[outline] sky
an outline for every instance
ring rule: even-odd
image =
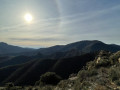
[[[120,0],[0,0],[0,42],[5,42],[9,44],[26,47],[31,47],[36,48],[43,47],[47,47],[55,45],[62,45],[78,41],[85,40],[99,40],[109,44],[116,44],[120,45],[120,39],[119,41],[120,35]],[[33,19],[29,24],[27,21],[25,21],[24,17],[26,13],[30,13],[32,15]]]

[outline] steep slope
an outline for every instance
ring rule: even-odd
[[[85,66],[88,61],[93,61],[97,53],[92,53],[95,52],[100,51],[101,49],[109,51],[107,50],[109,50],[113,52],[120,50],[120,46],[116,45],[109,45],[99,41],[93,40],[95,41],[82,41],[61,46],[55,46],[48,48],[43,48],[36,51],[37,55],[31,56],[18,56],[11,58],[12,57],[8,58],[2,56],[0,59],[0,67],[2,67],[0,74],[1,73],[5,70],[6,70],[3,74],[9,74],[10,75],[4,76],[4,78],[0,83],[9,82],[11,81],[18,85],[32,85],[36,82],[35,81],[39,80],[40,75],[46,72],[50,71],[55,72],[59,75],[64,78],[66,78],[72,73],[76,73],[84,66]],[[10,71],[9,68],[16,65],[17,64],[21,66],[19,68],[15,68],[11,70]],[[8,72],[7,70],[9,70],[9,72]],[[10,67],[5,67],[8,66]],[[4,68],[6,69],[3,69]]]
[[[22,64],[27,62],[33,59],[32,57],[24,56],[17,56],[15,57],[7,58],[7,59],[1,62],[0,63],[0,68],[3,67],[13,65]]]
[[[0,63],[7,61],[8,60],[12,58],[9,56],[0,56]]]
[[[105,51],[101,50],[97,55],[93,61],[87,62],[87,64],[81,69],[80,70],[77,74],[71,74],[68,79],[62,80],[56,85],[53,85],[53,83],[55,83],[57,79],[53,82],[52,81],[57,77],[52,77],[53,75],[53,73],[50,74],[50,72],[45,74],[39,79],[38,80],[36,84],[37,86],[26,87],[26,89],[30,89],[43,90],[120,90],[120,58],[120,51],[116,52],[117,53],[112,53],[108,51]],[[51,80],[48,84],[46,80]],[[42,84],[42,82],[45,82],[45,84]],[[16,87],[14,88],[18,88],[20,87]],[[55,73],[54,76],[56,75]],[[57,62],[59,62],[58,60]],[[21,88],[22,90],[22,87]]]
[[[13,82],[17,85],[33,85],[35,82],[36,81],[40,78],[40,75],[50,70],[50,69],[54,64],[56,61],[57,60],[53,60],[48,59],[44,60],[35,60],[27,63],[23,66],[21,67],[9,76],[4,82],[8,82],[12,81]]]
[[[15,71],[22,66],[20,65],[14,65],[16,66],[12,66],[1,68],[0,69],[0,84],[2,84],[2,81],[6,79],[8,77]]]
[[[96,55],[95,53],[88,53],[90,54],[85,54],[80,56],[76,56],[69,58],[59,59],[55,64],[52,69],[52,72],[55,72],[59,75],[64,78],[68,78],[69,75],[73,73],[77,73],[82,67],[86,65],[87,62],[94,60],[94,59]]]
[[[91,90],[120,90],[120,70],[119,72],[120,68],[120,51],[116,52],[117,53],[112,53],[105,51],[101,51],[95,59],[96,60],[87,63],[86,67],[83,68],[83,69],[79,71],[77,75],[69,78],[69,79],[61,81],[56,87],[55,89],[52,90],[58,89],[57,90],[61,89],[60,90],[89,90],[93,89]]]
[[[70,75],[69,74],[73,73],[77,73],[87,62],[93,60],[95,56],[95,54],[87,54],[80,56],[76,56],[69,58],[53,59],[38,59],[28,62],[24,64],[13,72],[7,77],[6,78],[6,79],[2,81],[2,83],[9,82],[13,82],[17,85],[32,85],[38,80],[39,80],[41,74],[45,73],[46,72],[53,71],[51,72],[56,72],[56,73],[64,78],[66,78]]]

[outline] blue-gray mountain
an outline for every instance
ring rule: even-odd
[[[29,52],[34,50],[35,49],[28,48],[24,48],[16,46],[10,45],[6,44],[8,43],[0,42],[0,54],[12,54],[25,52]]]
[[[45,55],[49,55],[57,52],[67,52],[73,50],[77,51],[82,54],[83,53],[87,53],[101,50],[105,50],[113,52],[115,52],[119,50],[120,50],[120,46],[119,45],[111,44],[106,44],[100,41],[96,40],[90,40],[92,41],[88,40],[84,40],[86,41],[81,41],[72,43],[65,45],[58,45],[46,48],[41,48],[36,50],[28,48],[22,48],[17,46],[9,45],[5,43],[1,42],[0,45],[0,54],[9,54],[7,55],[12,54],[16,55],[14,54],[17,53],[17,55],[22,54],[26,55],[30,55],[37,54],[38,52]]]
[[[65,52],[73,50],[76,50],[80,52],[78,53],[87,53],[96,51],[105,50],[113,52],[115,52],[119,50],[120,50],[120,46],[119,45],[111,44],[106,44],[100,41],[96,40],[91,40],[93,41],[87,40],[83,41],[81,41],[73,43],[72,43],[65,45],[57,45],[52,47],[46,48],[40,48],[38,51],[43,54],[49,54],[57,52]]]
[[[38,80],[39,80],[40,75],[46,72],[50,71],[55,72],[63,78],[67,78],[71,73],[77,73],[82,67],[86,65],[87,62],[94,60],[95,56],[96,56],[98,51],[103,50],[112,51],[110,52],[115,52],[120,50],[120,46],[119,45],[109,44],[109,45],[102,42],[100,41],[95,40],[91,41],[82,41],[69,44],[65,45],[59,45],[51,47],[45,48],[41,48],[36,50],[30,49],[22,48],[15,46],[9,45],[4,43],[0,43],[0,51],[4,51],[5,52],[1,52],[0,59],[0,84],[3,84],[7,82],[13,82],[17,85],[32,85]],[[2,56],[2,54],[6,54],[10,56]],[[12,50],[11,52],[8,50]]]

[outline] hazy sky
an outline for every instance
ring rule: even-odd
[[[0,42],[6,42],[10,44],[22,46],[36,47],[47,46],[51,46],[59,44],[65,44],[82,40],[98,40],[102,41],[106,43],[112,43],[119,44],[120,46],[120,39],[119,41],[120,35],[120,0],[0,0]],[[30,24],[24,20],[24,16],[26,13],[30,13],[33,17],[33,22],[32,20]]]

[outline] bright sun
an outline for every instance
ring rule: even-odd
[[[33,19],[32,15],[28,13],[26,14],[25,14],[24,18],[27,22],[31,22]]]

